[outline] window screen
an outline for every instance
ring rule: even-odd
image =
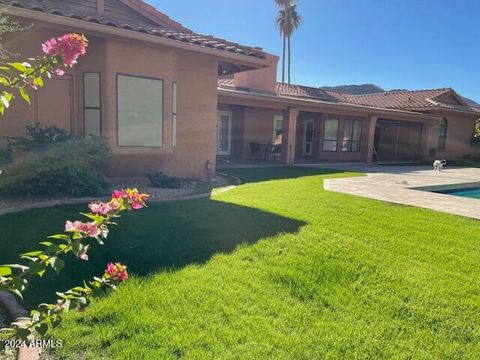
[[[84,93],[84,114],[85,134],[100,136],[101,134],[101,96],[100,92],[101,90],[100,73],[96,72],[86,72],[84,75],[83,87]]]
[[[323,151],[329,152],[333,152],[337,151],[338,131],[338,123],[339,123],[338,119],[326,119],[324,123],[323,149]]]
[[[344,152],[359,152],[361,147],[361,139],[362,121],[358,120],[346,119],[345,122],[343,141],[342,150]]]
[[[157,79],[145,78],[119,74],[117,77],[117,118],[118,146],[162,147],[163,143],[163,80]]]

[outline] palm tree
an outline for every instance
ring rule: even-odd
[[[280,12],[279,14],[276,21],[277,28],[278,28],[283,39],[283,46],[282,67],[282,83],[285,83],[285,69],[286,47],[287,43],[285,34],[283,31],[284,18],[280,18]],[[276,5],[281,9],[285,9],[291,5],[292,1],[293,0],[275,0]]]
[[[276,22],[278,28],[283,37],[283,50],[282,73],[282,82],[285,83],[285,50],[288,46],[288,83],[291,84],[291,38],[293,34],[298,28],[301,25],[302,19],[297,10],[297,5],[292,2],[292,0],[274,0],[277,4],[281,3],[284,7],[281,9],[279,11]]]

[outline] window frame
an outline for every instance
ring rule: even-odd
[[[448,133],[448,122],[447,118],[443,118],[441,121],[439,130],[438,145],[438,149],[441,150],[445,150],[446,148],[447,139]],[[442,129],[444,129],[444,132],[442,132]]]
[[[124,73],[117,72],[115,77],[116,87],[116,143],[116,147],[121,148],[145,148],[160,149],[164,148],[165,126],[165,81],[163,78],[159,78],[140,75],[136,75]],[[118,82],[119,76],[129,77],[142,79],[155,80],[162,82],[162,111],[161,116],[162,130],[162,134],[161,145],[119,145],[119,103],[118,99],[119,93],[119,89]]]
[[[283,142],[283,128],[284,116],[279,114],[275,114],[277,115],[274,115],[273,128],[272,141],[272,145],[275,145],[275,141],[277,137],[277,130],[280,130],[280,136],[282,136],[282,142],[278,145],[281,145]],[[280,121],[281,121],[282,126],[279,128],[277,128],[277,122]]]
[[[177,128],[178,106],[178,86],[176,81],[173,81],[172,84],[172,125],[171,123],[172,129],[172,133],[171,144],[172,148],[176,148],[177,142]]]
[[[340,129],[340,119],[335,117],[325,117],[323,120],[323,124],[322,145],[322,152],[332,153],[337,152],[338,152],[339,147],[338,146],[339,135]],[[327,139],[326,136],[326,125],[328,120],[335,120],[337,124],[336,139]],[[331,142],[336,141],[336,145],[335,150],[325,150],[325,142]]]
[[[103,121],[102,106],[103,102],[102,95],[102,73],[99,71],[84,71],[82,74],[82,93],[83,115],[83,132],[86,136],[86,110],[98,110],[99,112],[100,132],[99,136],[103,136]],[[94,107],[86,106],[85,101],[86,103],[85,90],[85,74],[98,74],[99,86],[99,107]]]
[[[361,152],[361,147],[363,127],[363,121],[360,119],[350,118],[346,118],[348,119],[344,119],[343,135],[342,142],[342,147],[341,151],[344,153],[357,153]],[[354,140],[355,127],[355,123],[359,123],[360,125],[360,131],[358,140]],[[349,140],[345,140],[347,127],[346,129],[346,126],[347,122],[352,122],[352,125],[351,130],[349,136]],[[358,150],[353,150],[353,146],[354,142],[358,144]],[[347,148],[348,149],[344,150],[344,143],[346,142],[348,143]]]

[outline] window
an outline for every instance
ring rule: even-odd
[[[338,123],[339,123],[338,119],[326,119],[324,123],[323,146],[323,151],[328,152],[337,152],[338,128]]]
[[[281,115],[275,115],[274,119],[274,123],[273,138],[272,145],[281,145],[282,143],[282,136],[283,120],[283,116]]]
[[[118,146],[161,147],[163,143],[163,80],[157,79],[117,74],[117,137]]]
[[[358,120],[346,119],[345,122],[343,141],[342,150],[344,152],[360,152],[361,137],[362,125],[362,121]]]
[[[176,143],[177,123],[177,86],[176,82],[173,82],[172,87],[172,147],[176,147]]]
[[[100,73],[98,72],[85,72],[83,75],[84,108],[84,133],[87,134],[99,136],[101,135],[101,95],[100,88],[101,90]]]
[[[439,138],[438,149],[445,149],[446,145],[447,134],[448,130],[448,123],[447,119],[443,118],[440,125]]]

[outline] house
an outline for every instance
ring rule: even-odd
[[[271,68],[240,73],[219,79],[219,119],[231,117],[231,130],[218,130],[231,137],[225,143],[219,142],[217,153],[221,158],[246,159],[252,158],[250,143],[269,144],[278,143],[279,133],[282,141],[280,160],[287,164],[302,162],[341,162],[404,161],[429,160],[436,158],[456,159],[469,155],[478,155],[478,150],[471,144],[479,111],[470,107],[452,88],[411,91],[398,91],[361,95],[353,95],[310,87],[276,83],[276,61],[272,60]],[[219,127],[228,126],[225,121],[219,121]]]
[[[217,161],[253,159],[259,147],[272,151],[272,158],[287,165],[302,161],[356,161],[369,163],[375,160],[414,160],[438,158],[457,158],[477,152],[471,145],[475,123],[479,116],[453,89],[395,92],[366,95],[351,95],[304,86],[280,84],[276,82],[278,57],[256,48],[241,45],[213,37],[197,34],[140,0],[0,0],[19,21],[30,26],[26,31],[8,36],[4,41],[6,48],[25,57],[41,54],[40,44],[46,39],[69,32],[84,33],[89,39],[88,52],[67,75],[47,81],[44,88],[32,95],[33,103],[30,107],[18,100],[0,122],[0,133],[5,136],[22,135],[26,124],[56,125],[67,129],[73,133],[101,135],[108,139],[114,156],[109,173],[114,176],[139,175],[158,170],[177,176],[207,177],[214,174]]]
[[[26,124],[56,125],[67,129],[75,134],[89,133],[106,137],[114,155],[110,175],[142,175],[150,171],[161,170],[173,175],[205,177],[215,172],[217,109],[217,79],[219,74],[228,74],[268,66],[265,53],[260,50],[212,37],[197,34],[169,18],[141,0],[0,0],[0,5],[7,5],[10,13],[29,29],[4,37],[4,46],[12,52],[20,54],[23,59],[41,54],[41,43],[49,38],[69,32],[85,33],[89,40],[88,52],[67,75],[47,81],[44,88],[32,94],[32,107],[17,100],[0,122],[1,137],[24,135]]]

